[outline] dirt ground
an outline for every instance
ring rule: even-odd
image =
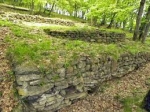
[[[78,101],[72,105],[64,108],[58,111],[59,112],[146,112],[134,103],[137,103],[134,101],[132,102],[130,101],[126,102],[130,104],[128,106],[132,109],[130,110],[124,109],[127,108],[122,102],[121,104],[121,99],[125,98],[132,97],[134,98],[138,96],[140,99],[139,103],[142,103],[143,99],[147,93],[150,88],[150,86],[147,85],[146,82],[147,79],[150,78],[150,63],[144,66],[144,67],[125,76],[120,79],[116,79],[111,81],[109,81],[104,85],[103,86],[103,91],[99,92],[95,94],[89,95],[85,99]],[[127,100],[129,100],[128,98]]]
[[[11,75],[12,73],[11,74],[11,69],[9,63],[9,62],[6,57],[6,50],[8,46],[7,43],[4,38],[8,35],[9,35],[10,31],[7,27],[0,27],[0,112],[11,112],[14,106],[17,104],[14,98],[13,83],[13,79]]]

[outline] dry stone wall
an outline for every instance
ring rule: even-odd
[[[14,13],[0,12],[0,19],[4,19],[10,21],[14,21],[23,22],[21,21],[30,22],[44,23],[51,24],[61,25],[70,26],[74,26],[75,24],[71,21],[68,20],[68,21],[60,19],[52,18],[48,18],[36,15],[32,15],[24,14]]]
[[[118,33],[112,32],[98,31],[100,30],[94,31],[88,31],[90,32],[86,31],[63,31],[65,32],[57,31],[52,31],[48,29],[43,30],[49,34],[49,35],[57,37],[62,37],[72,39],[81,40],[90,42],[105,43],[114,43],[121,42],[125,41],[125,35],[126,37],[125,33]]]
[[[71,105],[74,101],[83,98],[87,96],[88,92],[93,90],[96,88],[102,83],[113,78],[120,77],[121,77],[134,70],[140,67],[150,61],[150,53],[142,53],[142,52],[134,55],[129,53],[121,55],[119,59],[116,60],[109,56],[99,57],[82,56],[77,60],[74,60],[74,62],[70,63],[70,65],[66,67],[65,64],[58,64],[56,68],[55,69],[53,68],[47,67],[48,69],[47,70],[39,69],[35,66],[31,66],[30,64],[26,63],[24,63],[21,65],[14,66],[14,70],[16,78],[17,87],[18,93],[20,97],[25,103],[27,105],[24,111],[27,112],[53,112],[65,106]]]

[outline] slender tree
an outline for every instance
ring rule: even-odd
[[[111,28],[114,22],[116,13],[115,12],[112,16],[110,23],[107,28]]]
[[[31,12],[29,13],[33,14],[35,3],[35,1],[33,0],[31,0],[30,9]]]
[[[52,5],[52,6],[49,12],[49,16],[51,16],[51,14],[56,3],[56,0],[53,0]]]
[[[141,33],[139,37],[140,40],[141,38],[142,43],[144,43],[148,33],[150,26],[150,7],[149,5],[148,9],[145,20],[144,21],[141,31]]]
[[[144,7],[146,0],[141,0],[139,9],[138,14],[136,20],[136,24],[133,36],[133,39],[134,41],[137,40],[139,34],[139,30],[142,16]]]
[[[104,14],[102,18],[101,24],[99,25],[105,25],[106,23],[106,15]]]

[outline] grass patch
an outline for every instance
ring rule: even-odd
[[[130,96],[126,97],[122,99],[121,100],[122,105],[123,103],[124,112],[134,112],[132,111],[137,112],[145,112],[145,110],[141,108],[142,102],[143,98],[144,100],[143,96],[139,95],[137,95],[133,96],[132,97]]]
[[[128,31],[122,30],[123,29],[113,28],[109,29],[105,26],[101,26],[100,29],[101,30],[112,32],[121,33],[125,33],[126,34],[126,38],[130,40],[132,40],[133,35],[134,34]]]
[[[0,20],[0,27],[9,27],[13,24],[7,21],[4,21]]]
[[[150,40],[146,40],[148,41],[144,44],[142,44],[139,42],[127,41],[123,43],[113,44],[105,44],[91,43],[78,40],[72,40],[57,38],[51,37],[47,37],[47,35],[39,32],[43,29],[38,29],[39,31],[35,33],[32,32],[36,29],[29,27],[25,27],[20,25],[16,25],[8,22],[6,21],[1,21],[0,19],[0,26],[6,26],[10,28],[15,38],[11,35],[10,35],[5,39],[10,43],[10,47],[8,50],[8,56],[12,56],[14,61],[19,64],[24,62],[27,61],[27,60],[37,64],[42,64],[43,62],[46,66],[47,65],[51,64],[53,66],[57,65],[59,63],[65,63],[69,66],[72,61],[76,61],[76,59],[82,55],[88,55],[91,57],[101,56],[100,55],[104,56],[108,55],[114,57],[116,60],[122,54],[128,52],[132,54],[136,54],[136,53],[144,51],[148,52],[150,49],[150,45],[149,47]]]
[[[52,26],[42,27],[42,29],[46,29],[54,31],[80,31],[88,32],[91,31],[89,32],[94,31],[97,29],[98,29],[98,28],[86,25],[79,26],[75,25],[77,26],[66,26],[54,25],[50,25]]]

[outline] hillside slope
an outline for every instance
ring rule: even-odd
[[[67,51],[70,56],[70,59],[77,54],[86,53],[92,56],[95,56],[100,53],[109,55],[117,58],[121,53],[128,52],[135,53],[149,50],[149,40],[144,46],[140,43],[133,42],[126,39],[125,43],[110,44],[106,44],[102,43],[98,44],[81,41],[77,40],[73,41],[66,39],[59,38],[55,38],[44,33],[43,28],[33,27],[26,26],[26,24],[12,23],[5,21],[0,21],[0,27],[1,25],[0,32],[0,47],[1,53],[0,58],[2,63],[0,67],[1,71],[0,71],[2,75],[7,78],[1,82],[0,89],[1,96],[0,97],[0,105],[4,112],[6,111],[10,112],[16,104],[13,94],[13,79],[10,66],[8,61],[6,57],[6,52],[9,47],[9,51],[8,54],[12,55],[16,62],[21,63],[27,60],[37,64],[37,66],[41,64],[46,66],[47,63],[43,63],[43,61],[48,62],[45,58],[53,58],[53,61],[57,60],[61,55],[64,59],[66,56],[65,52]],[[143,99],[149,89],[149,86],[146,80],[150,78],[150,69],[149,71],[150,64],[147,64],[145,67],[138,70],[125,76],[125,77],[109,81],[104,85],[100,85],[102,88],[97,91],[97,94],[92,94],[83,100],[81,100],[66,108],[59,110],[59,112],[118,112],[144,112],[144,110],[140,108]],[[65,27],[56,26],[49,26],[53,29],[65,29]],[[78,30],[80,26],[74,28]],[[83,30],[87,32],[87,27]],[[68,27],[66,29],[70,29],[73,27]],[[50,57],[49,55],[47,51],[50,51]],[[30,21],[29,24],[33,24]],[[64,49],[66,50],[64,53],[63,51]],[[10,34],[12,32],[13,36]]]

